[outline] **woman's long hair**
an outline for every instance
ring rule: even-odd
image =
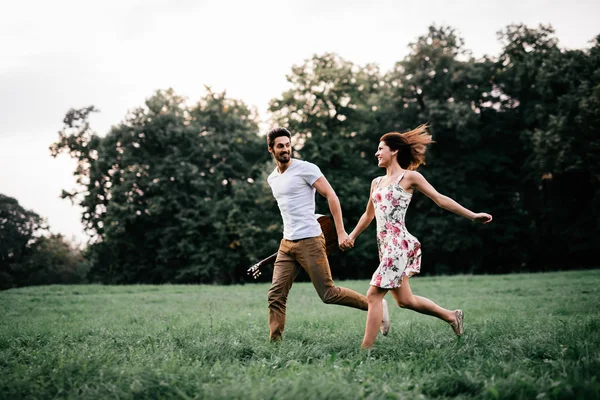
[[[383,135],[380,139],[393,151],[398,150],[397,156],[397,160],[401,168],[412,170],[416,170],[421,164],[425,164],[425,153],[428,145],[434,142],[431,135],[427,132],[428,124],[423,124],[412,130],[404,133],[390,132]]]

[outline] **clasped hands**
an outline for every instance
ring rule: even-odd
[[[338,241],[340,250],[343,251],[350,249],[354,247],[354,238],[351,238],[348,234],[344,233],[339,235],[338,236]]]

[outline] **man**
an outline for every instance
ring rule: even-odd
[[[315,190],[326,198],[335,223],[339,245],[342,250],[353,245],[344,228],[340,203],[334,191],[317,166],[305,161],[292,158],[291,135],[287,129],[277,127],[267,134],[268,149],[275,159],[277,166],[267,179],[278,204],[283,219],[284,231],[273,270],[272,284],[268,293],[270,340],[280,340],[284,330],[287,296],[294,280],[301,267],[307,272],[320,298],[327,304],[337,304],[364,310],[369,309],[366,297],[350,289],[334,286],[326,253],[325,239],[315,215]],[[383,299],[384,316],[380,330],[385,336],[389,330],[389,318],[387,302]]]

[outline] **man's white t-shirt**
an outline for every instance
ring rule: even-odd
[[[292,159],[290,165],[284,173],[280,174],[277,168],[271,173],[267,179],[280,210],[283,219],[284,231],[283,237],[288,240],[295,240],[319,236],[322,232],[315,215],[315,188],[311,185],[323,175],[317,165],[298,159]]]

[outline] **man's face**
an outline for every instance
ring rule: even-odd
[[[270,153],[272,153],[276,161],[284,164],[288,163],[291,159],[291,145],[289,137],[281,136],[283,137],[277,137],[274,141],[273,147],[268,149]]]

